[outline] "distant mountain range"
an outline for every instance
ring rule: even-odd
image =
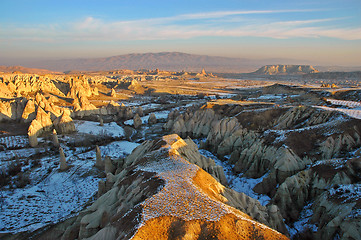
[[[60,72],[51,71],[51,70],[35,68],[31,68],[19,66],[0,66],[0,72],[7,73],[17,72],[33,74],[51,74],[58,73]]]
[[[268,64],[277,64],[281,63],[294,64],[310,64],[304,61],[300,62],[299,60],[287,59],[265,59],[259,60],[243,58],[233,58],[191,54],[176,52],[161,52],[159,53],[127,54],[103,58],[88,58],[70,59],[58,60],[36,61],[28,62],[24,64],[20,63],[22,66],[41,68],[57,71],[70,71],[74,70],[81,71],[95,71],[121,69],[128,69],[132,70],[145,69],[156,69],[172,71],[187,71],[200,72],[203,68],[208,72],[230,72],[241,73],[256,71],[260,66]]]
[[[172,71],[186,71],[199,72],[204,68],[206,72],[221,73],[246,73],[253,72],[264,65],[278,65],[282,64],[295,65],[309,65],[311,61],[280,58],[260,59],[234,58],[190,54],[178,52],[162,52],[158,53],[128,54],[102,58],[84,58],[74,59],[52,60],[36,60],[17,62],[11,65],[21,65],[30,68],[37,68],[48,69],[52,71],[62,72],[69,71],[99,71],[121,69],[139,70],[140,69],[156,69]],[[340,67],[335,66],[331,67],[316,66],[321,71],[333,70],[331,71],[354,71],[361,70],[361,67],[344,70]],[[0,60],[0,65],[4,64],[5,60]]]

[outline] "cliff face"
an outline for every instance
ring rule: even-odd
[[[257,71],[253,72],[254,74],[269,75],[278,75],[297,74],[304,74],[315,73],[320,72],[313,67],[314,66],[308,65],[267,65],[258,69]]]

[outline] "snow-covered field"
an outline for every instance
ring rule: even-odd
[[[0,194],[0,232],[18,232],[38,229],[51,223],[55,223],[67,218],[82,209],[97,191],[98,187],[98,183],[101,178],[100,170],[93,166],[96,158],[94,149],[87,149],[82,147],[71,150],[65,146],[63,146],[67,162],[71,167],[65,171],[59,171],[59,155],[52,153],[48,153],[47,156],[39,158],[39,166],[32,168],[28,165],[23,167],[23,174],[29,174],[30,183],[23,188],[19,188],[13,189],[8,187],[3,189]],[[115,159],[120,157],[124,157],[131,153],[139,144],[126,141],[116,141],[107,145],[99,146],[102,156],[109,156]],[[45,149],[40,149],[26,148],[24,149],[6,151],[0,152],[0,154],[9,155],[14,155],[15,151],[20,159],[24,158],[29,154],[34,154],[40,151],[46,153]],[[93,123],[76,124],[80,127],[80,132],[85,133],[94,133],[97,128]],[[123,129],[113,124],[109,124],[110,128],[116,131],[115,136],[119,136]],[[9,164],[2,159],[1,164]],[[81,128],[87,126],[90,128]]]
[[[118,125],[114,122],[108,123],[104,123],[104,126],[99,126],[101,125],[97,122],[87,121],[79,121],[75,120],[74,122],[77,130],[80,134],[81,133],[96,135],[101,135],[113,137],[120,137],[124,136],[124,131],[122,127]]]
[[[162,111],[154,112],[155,115],[157,120],[161,119],[165,119],[169,116],[167,115],[171,112],[169,110],[166,110]],[[142,124],[147,124],[148,122],[149,116],[151,114],[146,115],[142,117],[141,116]],[[129,125],[133,125],[133,119],[132,119],[125,121],[124,124]]]
[[[0,232],[14,232],[30,230],[35,230],[50,223],[58,222],[71,214],[80,210],[83,206],[93,195],[97,191],[98,181],[101,179],[94,174],[87,174],[91,171],[98,171],[92,167],[94,166],[95,152],[93,159],[86,159],[71,157],[67,156],[67,162],[72,166],[68,170],[63,172],[59,171],[58,166],[59,160],[57,156],[45,157],[40,160],[41,166],[30,173],[30,177],[31,184],[22,189],[22,188],[4,190],[0,193],[2,198],[0,212]],[[66,150],[66,156],[72,153]]]

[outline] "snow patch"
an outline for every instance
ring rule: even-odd
[[[124,135],[124,129],[118,125],[114,122],[108,123],[104,123],[104,126],[100,126],[98,122],[84,121],[80,121],[74,120],[75,125],[78,132],[81,133],[95,135],[103,135],[113,137],[123,137]]]

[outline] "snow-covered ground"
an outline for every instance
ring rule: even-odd
[[[101,135],[115,137],[120,137],[124,136],[124,131],[122,127],[118,125],[114,122],[108,123],[104,123],[104,126],[100,126],[99,122],[86,121],[82,121],[74,120],[75,126],[78,132],[81,133],[96,135]]]
[[[313,212],[312,207],[313,203],[310,203],[306,205],[305,206],[300,213],[300,215],[298,219],[298,221],[294,222],[293,226],[291,227],[286,225],[289,232],[291,236],[291,238],[295,236],[297,233],[302,232],[306,229],[309,229],[315,232],[317,231],[317,226],[314,224],[310,223],[310,220],[313,215]]]
[[[242,177],[242,174],[237,175],[232,172],[232,166],[226,162],[224,162],[220,160],[214,155],[210,152],[206,150],[202,149],[198,151],[203,155],[210,158],[214,159],[216,164],[222,166],[224,170],[224,172],[230,188],[238,192],[242,192],[251,197],[258,200],[264,206],[268,204],[271,198],[266,195],[259,194],[254,192],[253,189],[257,184],[263,181],[263,179],[269,174],[266,174],[260,178],[256,179]]]
[[[161,119],[165,119],[167,118],[169,113],[170,113],[170,110],[165,110],[163,111],[153,112],[155,115],[157,120]],[[147,124],[148,122],[149,116],[151,114],[146,115],[142,117],[141,116],[142,124]],[[125,121],[124,124],[129,125],[133,125],[133,119],[132,119]]]
[[[337,105],[345,106],[353,108],[361,108],[361,102],[351,101],[340,100],[330,99],[325,99],[332,104]]]
[[[15,189],[5,188],[0,192],[0,232],[18,232],[30,230],[35,230],[51,223],[55,223],[67,218],[82,209],[85,205],[97,191],[100,178],[100,170],[93,167],[95,162],[95,153],[94,149],[78,148],[75,151],[63,146],[67,162],[71,167],[65,171],[59,171],[59,156],[51,153],[47,156],[39,159],[40,165],[32,169],[28,166],[23,167],[24,174],[29,174],[30,183],[24,188],[19,188]],[[139,144],[126,141],[116,141],[106,145],[99,147],[103,156],[109,156],[113,158],[124,157],[132,152]],[[23,151],[32,150],[34,149],[21,149]]]
[[[330,111],[338,111],[344,113],[349,116],[353,117],[354,118],[361,119],[361,110],[357,109],[359,108],[353,109],[338,108],[334,108],[323,106],[315,106],[315,107]]]
[[[278,94],[267,94],[254,98],[248,98],[248,100],[277,100],[284,99],[288,97],[295,98],[295,97],[299,97],[299,95],[294,95]]]
[[[97,174],[86,174],[90,171],[96,171],[96,169],[92,170],[94,163],[94,159],[67,158],[68,162],[72,167],[64,172],[59,171],[57,164],[59,161],[58,157],[53,156],[41,159],[41,166],[30,173],[30,178],[31,184],[22,189],[22,188],[3,190],[1,194],[2,199],[0,211],[0,232],[14,232],[31,230],[35,230],[50,223],[58,222],[69,215],[82,209],[83,205],[89,200],[97,190],[99,177],[94,176]]]

